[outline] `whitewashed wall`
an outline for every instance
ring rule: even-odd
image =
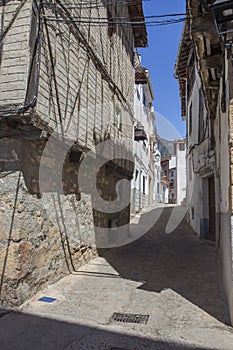
[[[201,226],[204,219],[205,211],[207,200],[205,193],[203,191],[203,186],[202,175],[200,171],[205,164],[202,155],[206,153],[208,148],[208,140],[199,145],[198,144],[199,116],[199,90],[201,87],[201,81],[198,73],[196,69],[196,77],[190,97],[188,103],[187,131],[188,135],[187,162],[187,192],[188,214],[188,219],[194,231],[200,236],[201,232]],[[192,127],[190,125],[190,117],[191,105],[192,107]],[[204,109],[204,116],[205,122],[207,117],[207,112],[205,107]],[[190,126],[193,130],[190,134]]]
[[[186,175],[187,177],[186,170],[186,144],[184,143],[185,148],[182,150],[179,149],[179,143],[177,143],[176,146],[176,194],[177,204],[180,206],[186,197]]]
[[[144,94],[143,85],[134,85],[134,112],[135,124],[140,123],[144,128],[148,140],[143,142],[144,141],[133,141],[133,151],[135,166],[134,174],[133,178],[131,182],[131,190],[132,194],[131,207],[132,212],[136,212],[140,210],[148,204],[149,196],[149,164],[150,160],[149,137],[149,112],[143,103]],[[143,189],[143,181],[144,183],[144,192]]]

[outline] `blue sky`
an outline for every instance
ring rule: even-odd
[[[176,58],[183,24],[175,24],[159,27],[147,27],[149,42],[149,47],[145,49],[140,49],[139,51],[142,55],[142,64],[149,69],[155,97],[154,105],[155,109],[175,127],[181,136],[185,136],[185,122],[182,121],[181,116],[179,94],[177,81],[173,77]],[[158,0],[143,1],[144,12],[145,16],[176,13],[185,13],[185,0],[166,0],[164,1]]]

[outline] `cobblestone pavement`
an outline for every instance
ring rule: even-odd
[[[70,350],[99,349],[104,350],[168,350],[209,349],[233,350],[233,329],[226,325],[227,321],[224,312],[224,305],[220,285],[215,247],[210,243],[199,240],[184,221],[173,233],[165,234],[165,227],[171,212],[172,208],[165,208],[155,226],[145,235],[137,241],[123,247],[99,251],[101,256],[76,272],[64,278],[57,283],[40,292],[31,300],[26,303],[16,312],[11,312],[0,319],[0,349],[9,350],[36,350],[42,349],[55,350],[59,349]],[[150,316],[147,324],[126,323],[113,321],[112,316],[114,312],[130,314],[141,314]],[[37,300],[44,296],[57,299],[50,303]]]

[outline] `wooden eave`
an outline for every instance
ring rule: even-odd
[[[191,26],[192,38],[194,42],[196,52],[199,65],[199,70],[203,86],[203,92],[204,92],[207,110],[209,116],[211,119],[215,115],[217,103],[220,80],[219,79],[219,72],[221,72],[223,61],[223,56],[220,37],[218,36],[210,10],[209,6],[214,0],[203,0],[204,11],[201,16],[195,16],[195,4],[191,8],[191,13],[192,17],[191,22]]]
[[[175,68],[175,76],[178,80],[179,84],[180,97],[181,103],[181,111],[182,119],[185,119],[187,114],[186,107],[187,109],[186,102],[186,97],[187,89],[186,85],[187,73],[187,69],[189,60],[190,52],[192,48],[192,44],[189,33],[188,29],[188,25],[185,21],[182,34],[178,53]]]
[[[136,5],[130,5],[128,6],[130,19],[132,23],[132,24],[133,31],[135,43],[135,47],[147,47],[148,45],[148,38],[145,21],[142,5],[142,1],[141,0],[139,1],[135,1]],[[137,23],[133,24],[135,21]]]
[[[149,73],[147,68],[143,67],[140,62],[136,62],[135,65],[135,84],[145,84],[148,86],[148,90],[150,94],[151,98],[151,100],[154,100],[154,94],[150,77]]]
[[[147,82],[147,72],[146,68],[143,67],[140,63],[136,63],[135,66],[135,83],[138,84],[146,84]]]

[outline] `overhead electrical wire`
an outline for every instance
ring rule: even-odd
[[[85,25],[102,26],[106,25],[110,27],[112,26],[121,25],[121,26],[132,25],[135,27],[140,26],[143,24],[147,26],[163,26],[173,24],[183,23],[187,19],[191,17],[184,13],[172,13],[170,14],[164,14],[145,16],[125,17],[121,17],[111,18],[111,22],[109,22],[109,18],[105,17],[86,17],[81,15],[77,16],[72,15],[67,18],[55,16],[47,15],[44,17],[49,21],[61,22],[70,23],[76,23]],[[63,6],[66,10],[73,9],[77,9],[77,5],[68,6],[65,4],[44,3],[43,6],[55,10],[57,9],[57,5]],[[118,1],[127,5],[130,3],[135,3],[135,1],[118,0]],[[106,1],[106,5],[109,5],[109,3],[116,3],[116,1]],[[83,10],[83,0],[80,5]],[[202,16],[204,14],[197,14],[198,16],[201,15]],[[177,16],[178,18],[173,18]],[[94,9],[97,7],[93,7]],[[155,19],[154,21],[151,19]],[[144,0],[149,1],[151,0]],[[104,6],[104,4],[101,5]],[[178,16],[183,16],[179,17]]]
[[[186,14],[184,13],[178,13],[176,14],[167,14],[159,15],[143,16],[125,17],[123,17],[117,16],[117,20],[121,20],[130,21],[130,23],[134,23],[135,22],[130,19],[133,18],[134,20],[139,19],[137,20],[144,19],[142,20],[149,18],[147,19],[160,18],[165,18],[181,16],[186,16]],[[90,19],[91,18],[91,20],[105,20],[107,21],[108,19],[107,17],[89,17],[81,16],[72,16],[72,18],[80,18],[80,17],[85,20],[90,20]]]
[[[143,23],[147,26],[161,26],[171,24],[176,24],[181,22],[185,22],[186,18],[181,18],[168,20],[154,21],[140,21],[136,22],[124,21],[114,21],[110,23],[107,21],[97,21],[91,20],[73,19],[73,16],[69,19],[65,18],[60,18],[52,16],[45,16],[46,20],[50,21],[59,22],[71,23],[75,23],[94,26],[96,25],[99,26],[113,26],[113,27],[117,25],[133,25],[134,27],[141,26]]]
[[[45,11],[39,11],[38,16],[42,21],[38,28],[37,44],[38,54],[36,92],[33,100],[31,103],[16,110],[10,110],[0,111],[1,116],[13,113],[20,113],[25,111],[36,104],[38,84],[40,65],[41,37],[43,19],[46,21],[50,21],[67,23],[71,23],[83,25],[94,26],[109,26],[107,27],[116,26],[133,26],[134,28],[143,25],[156,27],[157,26],[165,26],[184,22],[186,19],[190,17],[183,13],[162,14],[146,16],[124,17],[119,17],[117,16],[109,21],[109,18],[105,17],[91,17],[93,16],[86,17],[82,16],[81,12],[79,17],[68,14],[68,10],[73,9],[80,10],[89,8],[90,11],[101,7],[104,8],[111,5],[119,6],[128,5],[137,5],[143,1],[131,0],[113,0],[103,1],[101,6],[97,0],[95,2],[82,0],[78,5],[68,5],[59,1],[55,3],[41,3],[40,9],[49,10],[53,12],[53,15],[46,15]],[[101,73],[119,95],[124,99],[117,87],[107,74],[104,67],[101,65],[100,69]],[[89,56],[94,59],[94,54],[90,48]],[[96,65],[101,64],[95,56],[97,60]],[[144,2],[151,1],[149,0],[143,0]],[[65,11],[62,14],[60,10]],[[84,38],[80,38],[84,41]],[[40,23],[39,19],[38,23]]]

